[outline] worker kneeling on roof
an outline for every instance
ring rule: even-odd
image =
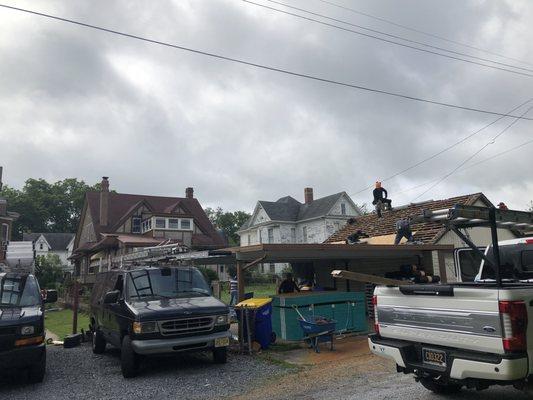
[[[399,244],[402,238],[404,237],[406,238],[408,242],[414,242],[414,240],[410,225],[411,223],[411,218],[409,217],[404,217],[396,222],[396,235],[395,239],[394,244]]]

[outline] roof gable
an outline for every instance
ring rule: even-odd
[[[70,233],[23,233],[23,241],[30,241],[35,242],[42,236],[48,245],[51,251],[65,251],[76,234]]]
[[[354,218],[353,223],[348,224],[343,228],[332,235],[326,242],[332,242],[345,241],[349,235],[360,230],[372,237],[395,234],[395,224],[399,219],[410,216],[421,215],[424,209],[431,210],[436,210],[450,208],[456,204],[471,205],[479,201],[483,202],[488,207],[493,205],[482,193],[476,193],[442,200],[421,202],[393,208],[393,210],[384,212],[382,218],[378,218],[375,213],[369,214]],[[435,222],[423,222],[411,225],[415,240],[431,244],[436,242],[446,230],[441,223]]]

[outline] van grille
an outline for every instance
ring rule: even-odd
[[[162,335],[172,335],[179,334],[192,333],[207,332],[213,329],[214,325],[214,317],[197,317],[195,318],[191,318],[163,321],[159,322],[160,331]]]

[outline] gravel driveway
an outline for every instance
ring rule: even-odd
[[[72,349],[65,349],[58,347],[48,347],[47,376],[42,384],[31,385],[20,379],[4,378],[0,383],[0,400],[16,399],[25,400],[32,398],[37,399],[116,399],[175,399],[179,398],[194,399],[216,399],[243,393],[258,381],[274,377],[287,371],[283,368],[249,356],[229,355],[227,365],[214,365],[209,354],[188,354],[170,358],[147,358],[143,364],[141,374],[136,378],[125,381],[120,371],[119,351],[110,348],[104,355],[94,355],[88,345]]]

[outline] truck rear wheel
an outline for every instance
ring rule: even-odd
[[[30,367],[28,371],[28,379],[30,383],[41,383],[43,380],[45,375],[46,369],[46,351],[44,351],[40,361],[37,363],[31,366]]]
[[[461,389],[461,385],[447,383],[438,381],[434,379],[430,378],[420,378],[420,383],[427,389],[437,394],[442,394],[444,395],[449,394],[453,394],[458,393]]]
[[[132,346],[130,337],[126,335],[123,339],[121,349],[121,368],[124,378],[131,378],[137,376],[139,369],[140,363],[140,359],[139,355],[135,353]]]
[[[106,346],[106,342],[101,331],[97,329],[93,332],[92,339],[92,350],[94,354],[101,354],[105,352]]]

